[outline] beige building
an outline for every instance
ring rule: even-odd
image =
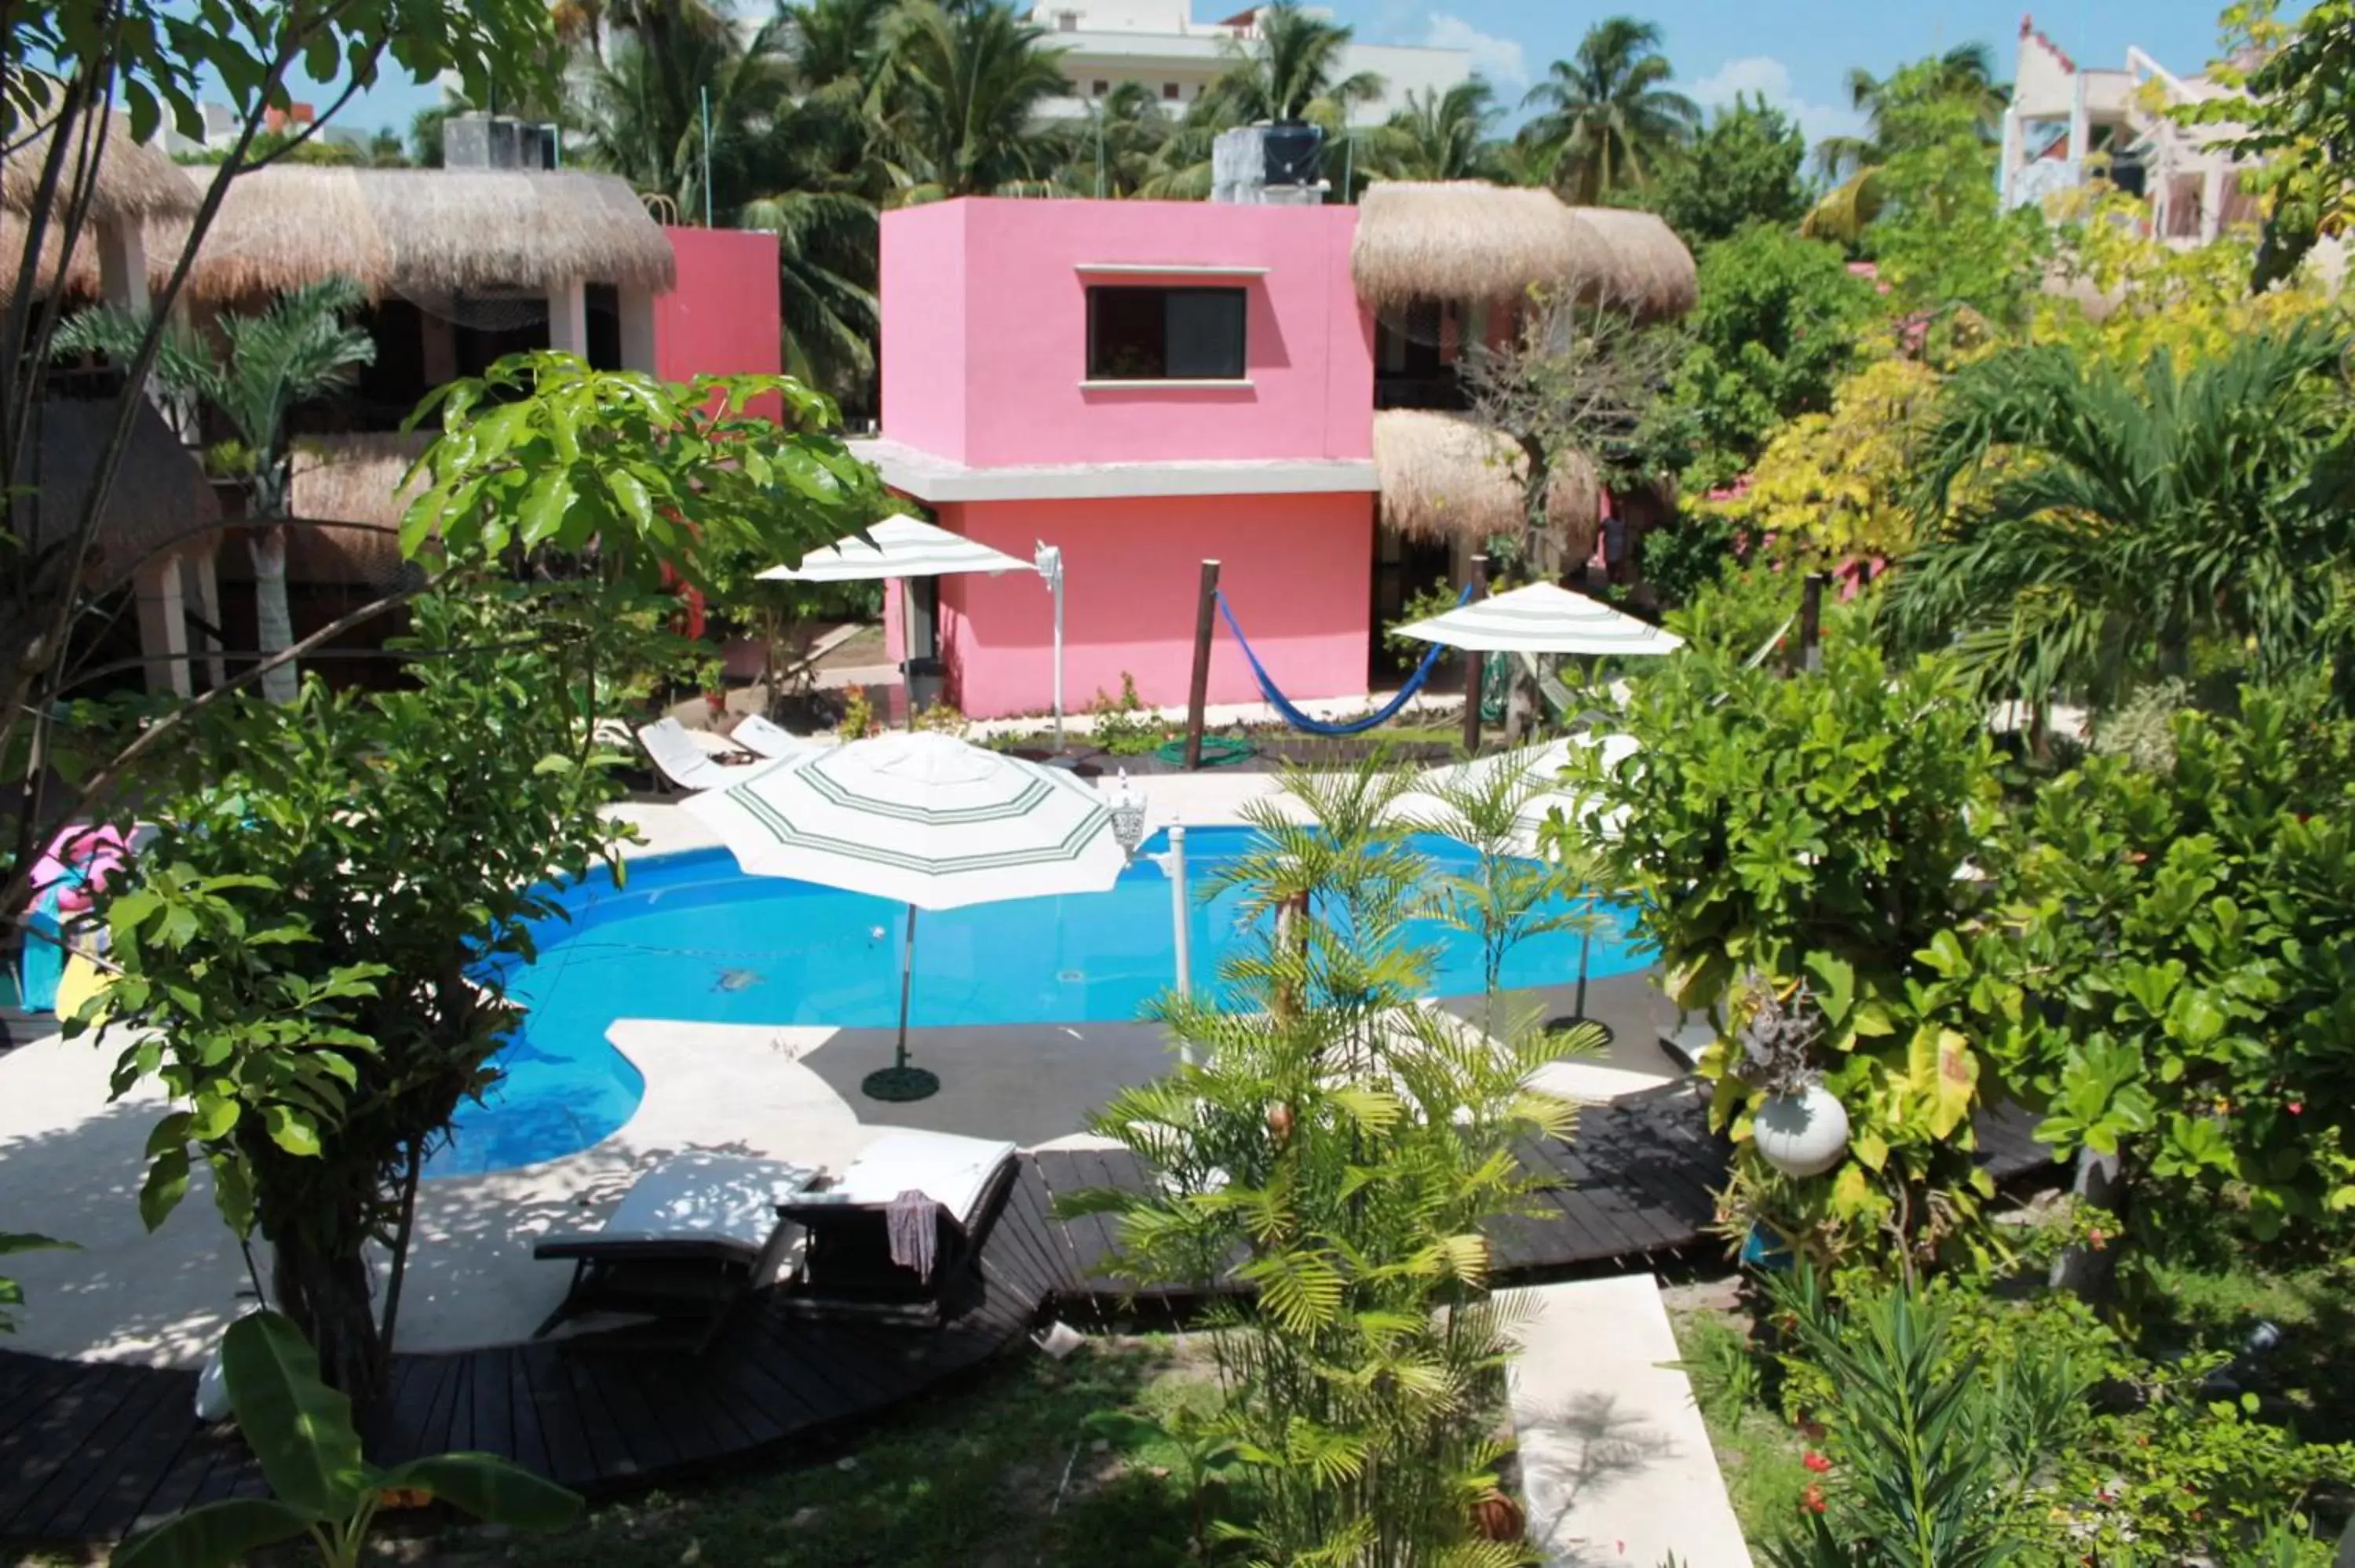
[[[2178,76],[2138,48],[2129,48],[2122,68],[2083,67],[2027,18],[2022,19],[2010,103],[2004,117],[2000,179],[2005,207],[2026,205],[2081,186],[2096,172],[2149,204],[2153,235],[2187,246],[2208,242],[2232,224],[2256,219],[2257,204],[2239,187],[2240,160],[2219,143],[2230,128],[2188,127],[2176,123],[2169,110],[2224,96],[2232,90],[2200,74]]]

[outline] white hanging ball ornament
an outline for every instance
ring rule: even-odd
[[[1799,1091],[1770,1095],[1760,1103],[1753,1120],[1753,1142],[1760,1156],[1779,1171],[1795,1178],[1819,1175],[1838,1164],[1846,1154],[1850,1127],[1849,1116],[1838,1097],[1818,1083]]]

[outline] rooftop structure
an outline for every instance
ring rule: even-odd
[[[2081,186],[2100,171],[2119,189],[2150,203],[2152,234],[2175,243],[2211,242],[2228,225],[2255,218],[2256,205],[2238,188],[2239,159],[2218,142],[2229,130],[2179,125],[2168,111],[2224,95],[2231,90],[2202,74],[2178,76],[2138,48],[2129,48],[2122,69],[2084,68],[2023,16],[2011,100],[2005,115],[2000,179],[2005,206],[2026,205]]]
[[[1041,47],[1058,51],[1071,95],[1050,102],[1046,112],[1056,118],[1078,118],[1089,112],[1089,104],[1124,82],[1135,82],[1157,96],[1172,114],[1179,113],[1232,65],[1234,49],[1257,37],[1260,7],[1245,8],[1215,22],[1195,21],[1188,0],[1034,0],[1028,19],[1049,31]],[[1367,70],[1383,79],[1383,94],[1353,109],[1352,122],[1377,125],[1404,105],[1408,92],[1445,91],[1471,76],[1470,54],[1461,49],[1351,43],[1344,48],[1335,69],[1341,78]]]

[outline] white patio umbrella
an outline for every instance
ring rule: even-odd
[[[1054,599],[1054,706],[1057,744],[1060,748],[1062,724],[1062,683],[1063,578],[1060,549],[1040,543],[1035,560],[1026,561],[915,517],[896,514],[873,524],[863,537],[849,538],[805,556],[796,567],[775,567],[758,574],[762,579],[822,582],[906,578],[970,573],[998,575],[1010,571],[1037,571],[1046,582]]]
[[[1476,601],[1399,629],[1400,634],[1468,651],[1485,652],[1653,655],[1670,653],[1683,645],[1681,638],[1593,599],[1550,583],[1538,583]]]
[[[748,874],[792,878],[898,900],[908,906],[895,1065],[869,1075],[862,1086],[872,1098],[922,1099],[938,1088],[936,1075],[907,1065],[907,1024],[917,912],[1037,896],[1104,891],[1117,879],[1129,855],[1115,833],[1113,805],[1071,773],[986,749],[941,733],[895,733],[775,763],[738,782],[687,797],[685,809],[718,833]]]

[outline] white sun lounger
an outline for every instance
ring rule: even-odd
[[[757,714],[744,715],[727,737],[730,742],[764,758],[778,759],[805,755],[827,747],[831,741],[796,736]]]
[[[691,731],[674,718],[667,717],[636,730],[637,737],[647,757],[666,778],[681,789],[697,790],[722,786],[735,781],[750,770],[748,765],[721,763],[714,755],[709,741],[719,741],[729,750],[721,737],[697,738],[701,732]]]
[[[780,1222],[777,1205],[805,1191],[819,1175],[814,1168],[743,1156],[691,1150],[664,1160],[643,1173],[602,1223],[594,1229],[549,1234],[534,1246],[534,1258],[569,1260],[576,1266],[565,1298],[533,1336],[546,1335],[569,1319],[593,1312],[702,1319],[699,1343],[709,1343],[741,1296],[769,1281],[790,1239],[790,1227]]]
[[[787,1306],[810,1315],[869,1317],[922,1323],[935,1323],[961,1309],[978,1285],[979,1247],[1016,1169],[1014,1144],[1007,1142],[911,1129],[893,1129],[876,1139],[826,1190],[799,1193],[779,1205],[778,1213],[807,1232],[802,1268],[787,1292]],[[929,1278],[891,1261],[887,1214],[894,1200],[911,1190],[932,1199],[936,1206],[933,1267]]]

